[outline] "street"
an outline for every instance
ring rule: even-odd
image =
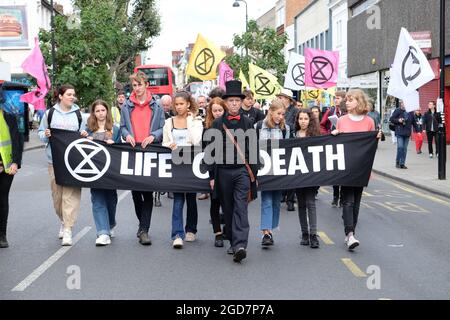
[[[320,249],[299,246],[300,227],[297,212],[288,212],[282,203],[279,231],[274,231],[275,245],[269,249],[261,249],[259,228],[260,214],[260,201],[255,201],[249,206],[250,233],[247,259],[237,265],[226,252],[228,241],[223,248],[215,248],[209,217],[209,200],[199,201],[198,241],[184,244],[183,250],[172,250],[170,236],[172,201],[165,196],[161,197],[162,207],[154,208],[150,232],[153,245],[146,247],[139,244],[136,237],[137,223],[130,192],[119,191],[116,235],[110,246],[95,247],[95,227],[92,215],[89,190],[83,189],[80,215],[73,231],[74,243],[73,247],[61,247],[58,237],[59,224],[52,205],[47,166],[43,149],[24,152],[22,168],[14,180],[10,196],[10,216],[8,224],[8,237],[10,248],[0,250],[0,299],[184,299],[284,299],[288,300],[307,299],[448,299],[450,290],[450,255],[446,236],[450,227],[450,200],[436,196],[374,174],[363,197],[358,226],[356,232],[361,244],[353,253],[346,249],[340,209],[331,207],[332,187],[320,188],[317,204]]]

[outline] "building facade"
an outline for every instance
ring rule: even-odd
[[[348,76],[353,77],[374,74],[378,77],[377,94],[379,98],[379,106],[386,122],[394,100],[386,94],[389,81],[389,69],[394,59],[401,27],[405,28],[410,32],[430,31],[432,36],[432,51],[428,58],[436,75],[435,79],[419,89],[420,97],[421,112],[426,112],[428,101],[435,101],[439,95],[439,71],[440,25],[439,20],[440,0],[348,0],[349,17],[348,26]],[[446,56],[450,57],[450,26],[448,18],[450,14],[450,5],[447,0],[446,15],[447,19],[446,28]],[[447,80],[445,103],[445,109],[447,124],[449,119],[450,91],[450,84]],[[450,73],[450,58],[447,58],[446,74]],[[447,141],[450,141],[450,133],[448,129],[447,134]]]

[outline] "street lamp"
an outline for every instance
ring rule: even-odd
[[[444,105],[441,115],[442,122],[439,127],[438,134],[438,153],[439,151],[438,160],[438,180],[446,180],[446,138],[445,115],[445,39],[445,11],[446,7],[445,4],[445,0],[441,0],[440,3],[440,70],[440,97]]]
[[[56,65],[56,61],[55,42],[55,23],[54,18],[55,12],[54,7],[53,0],[50,1],[51,11],[51,43],[52,51],[51,49],[52,55],[52,84],[54,84],[55,80]]]
[[[235,0],[234,4],[233,2],[233,7],[240,7],[240,6],[239,2],[243,2],[245,4],[246,14],[246,32],[248,32],[248,11],[247,2],[244,0]],[[248,56],[248,50],[246,45],[246,56]]]

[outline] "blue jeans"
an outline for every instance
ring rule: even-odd
[[[280,204],[282,195],[282,191],[261,191],[261,230],[272,230],[278,227],[279,223],[280,209]]]
[[[116,190],[96,189],[91,189],[91,198],[93,214],[94,219],[97,231],[97,236],[104,234],[110,235],[110,229],[116,225],[115,214],[116,216],[116,208],[118,200]]]
[[[406,157],[407,153],[407,149],[410,137],[404,136],[397,136],[397,153],[396,164],[401,165],[405,165]]]
[[[185,233],[190,232],[195,234],[197,231],[197,227],[198,215],[196,199],[196,193],[174,193],[173,207],[172,216],[172,228],[171,237],[173,240],[177,237],[184,239]],[[186,225],[183,230],[183,208],[186,199],[187,205],[187,214]]]

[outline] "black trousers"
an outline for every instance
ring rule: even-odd
[[[132,191],[132,196],[135,208],[136,215],[139,221],[139,231],[149,232],[148,231],[150,227],[153,205],[153,192]]]
[[[6,235],[7,223],[9,211],[9,193],[12,183],[14,176],[6,174],[4,171],[0,175],[0,235]]]
[[[295,198],[296,194],[296,190],[294,189],[290,189],[292,190],[286,190],[282,191],[282,196],[285,197],[286,197],[286,204],[295,204],[296,199]]]
[[[333,186],[333,200],[337,202],[341,199],[342,201],[342,190],[340,186]]]
[[[438,140],[437,132],[430,131],[426,131],[428,144],[428,148],[429,154],[433,154],[433,147],[432,142],[433,144],[433,137],[434,139],[434,140],[436,148],[436,153],[438,153],[438,143],[437,138]]]
[[[220,197],[220,201],[225,217],[226,233],[227,239],[230,239],[231,247],[236,250],[242,247],[246,249],[248,242],[249,231],[248,210],[247,195],[250,188],[250,179],[247,170],[243,167],[230,169],[226,168],[219,168],[217,176],[218,190]]]
[[[345,229],[345,233],[347,236],[349,232],[355,232],[359,214],[361,200],[362,198],[363,187],[346,187],[342,186],[342,194],[343,216]]]
[[[222,232],[220,220],[220,199],[213,199],[212,194],[210,196],[211,203],[210,204],[210,216],[213,229],[213,232],[216,233]]]

